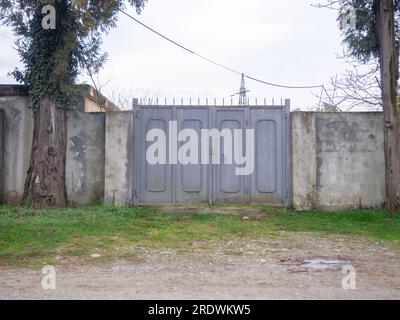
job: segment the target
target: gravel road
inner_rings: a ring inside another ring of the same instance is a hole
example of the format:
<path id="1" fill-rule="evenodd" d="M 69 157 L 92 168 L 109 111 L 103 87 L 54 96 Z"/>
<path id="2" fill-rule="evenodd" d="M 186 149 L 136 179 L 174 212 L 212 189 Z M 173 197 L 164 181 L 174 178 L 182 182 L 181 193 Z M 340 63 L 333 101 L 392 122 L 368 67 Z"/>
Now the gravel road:
<path id="1" fill-rule="evenodd" d="M 400 299 L 400 252 L 396 243 L 382 242 L 351 237 L 331 236 L 320 236 L 302 233 L 288 233 L 276 238 L 219 242 L 195 242 L 182 249 L 163 249 L 139 247 L 130 248 L 135 252 L 136 259 L 104 261 L 94 261 L 90 259 L 59 257 L 60 263 L 55 266 L 56 274 L 56 290 L 43 290 L 41 269 L 28 269 L 0 267 L 0 299 L 246 299 Z M 340 259 L 355 268 L 356 290 L 343 290 L 341 281 L 346 275 L 342 273 L 342 268 L 320 270 L 308 269 L 302 265 L 305 259 L 314 258 Z"/>

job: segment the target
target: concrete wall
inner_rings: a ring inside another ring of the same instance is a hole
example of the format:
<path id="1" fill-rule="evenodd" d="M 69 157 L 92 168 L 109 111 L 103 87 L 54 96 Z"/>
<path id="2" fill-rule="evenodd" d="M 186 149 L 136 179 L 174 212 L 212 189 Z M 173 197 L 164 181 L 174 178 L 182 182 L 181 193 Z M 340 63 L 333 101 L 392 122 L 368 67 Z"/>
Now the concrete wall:
<path id="1" fill-rule="evenodd" d="M 383 113 L 317 113 L 293 112 L 292 117 L 292 150 L 293 172 L 293 204 L 296 209 L 303 210 L 315 209 L 332 210 L 381 207 L 385 202 L 385 188 L 383 130 Z"/>
<path id="2" fill-rule="evenodd" d="M 81 113 L 75 112 L 68 115 L 68 134 L 66 176 L 66 184 L 69 201 L 84 204 L 102 202 L 104 193 L 104 163 L 105 113 Z M 33 123 L 32 111 L 28 108 L 29 104 L 29 98 L 25 96 L 2 96 L 0 100 L 0 110 L 3 114 L 3 135 L 2 139 L 3 145 L 2 160 L 0 170 L 0 202 L 17 204 L 22 198 L 26 173 L 28 168 L 32 141 Z"/>
<path id="3" fill-rule="evenodd" d="M 110 112 L 106 113 L 106 129 L 105 146 L 105 188 L 104 199 L 106 203 L 118 205 L 133 204 L 133 122 L 134 112 L 126 112 Z"/>
<path id="4" fill-rule="evenodd" d="M 103 202 L 104 190 L 105 147 L 105 113 L 85 113 L 71 112 L 68 116 L 68 133 L 66 163 L 66 183 L 68 198 L 71 203 L 89 204 L 90 203 L 99 203 Z"/>
<path id="5" fill-rule="evenodd" d="M 381 207 L 385 202 L 383 135 L 383 117 L 381 113 L 324 113 L 294 112 L 291 117 L 292 151 L 293 203 L 295 208 L 301 210 L 317 209 L 328 210 L 359 208 Z M 83 204 L 104 202 L 119 205 L 131 204 L 133 200 L 133 173 L 134 112 L 87 113 L 77 112 L 69 113 L 68 122 L 68 133 L 66 181 L 68 195 L 70 202 Z M 6 96 L 0 96 L 0 112 L 3 116 L 3 122 L 0 115 L 0 146 L 3 150 L 0 157 L 0 201 L 8 203 L 17 203 L 22 197 L 25 177 L 29 162 L 33 125 L 32 111 L 28 108 L 29 98 L 21 92 L 14 92 L 15 87 L 9 86 Z"/>
<path id="6" fill-rule="evenodd" d="M 32 139 L 33 121 L 32 112 L 28 107 L 29 99 L 25 96 L 9 96 L 5 97 L 0 97 L 0 109 L 3 113 L 4 117 L 3 122 L 3 150 L 2 173 L 0 183 L 2 192 L 0 196 L 1 201 L 9 203 L 16 203 L 21 199 L 23 192 L 26 172 L 28 168 Z"/>

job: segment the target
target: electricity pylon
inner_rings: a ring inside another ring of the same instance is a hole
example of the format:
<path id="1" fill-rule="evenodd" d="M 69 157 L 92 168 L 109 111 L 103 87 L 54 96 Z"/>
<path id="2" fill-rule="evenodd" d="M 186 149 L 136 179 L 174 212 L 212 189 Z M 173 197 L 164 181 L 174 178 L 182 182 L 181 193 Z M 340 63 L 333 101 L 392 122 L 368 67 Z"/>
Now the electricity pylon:
<path id="1" fill-rule="evenodd" d="M 231 97 L 238 95 L 239 95 L 239 105 L 248 105 L 248 102 L 246 94 L 250 90 L 246 90 L 245 85 L 245 77 L 243 73 L 242 72 L 241 82 L 241 86 L 239 92 L 235 94 L 231 95 Z"/>

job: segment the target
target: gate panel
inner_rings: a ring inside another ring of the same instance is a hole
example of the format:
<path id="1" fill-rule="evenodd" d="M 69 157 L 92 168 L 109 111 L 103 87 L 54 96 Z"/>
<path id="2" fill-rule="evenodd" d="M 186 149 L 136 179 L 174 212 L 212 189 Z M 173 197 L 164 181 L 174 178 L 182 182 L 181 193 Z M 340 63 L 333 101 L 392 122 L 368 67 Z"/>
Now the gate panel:
<path id="1" fill-rule="evenodd" d="M 136 204 L 189 203 L 230 204 L 228 203 L 247 204 L 288 205 L 290 192 L 289 101 L 281 106 L 241 107 L 175 106 L 138 106 L 134 128 L 134 198 Z M 240 142 L 243 156 L 246 152 L 246 129 L 254 129 L 254 169 L 251 175 L 245 176 L 237 175 L 236 169 L 244 166 L 235 162 L 234 151 Z M 152 129 L 161 129 L 165 134 L 165 142 L 166 164 L 149 164 L 145 156 L 149 147 L 154 145 L 155 141 L 146 142 L 146 135 Z M 202 129 L 214 130 L 220 134 L 218 146 L 220 150 L 219 163 L 212 163 L 217 150 L 210 138 L 208 150 L 202 150 Z M 198 162 L 185 164 L 181 162 L 181 158 L 187 160 L 193 152 L 197 157 Z M 243 134 L 241 141 L 235 141 L 234 130 L 241 129 Z M 169 131 L 171 123 L 176 127 L 176 136 L 171 136 Z M 171 161 L 171 150 L 178 150 L 177 159 Z M 188 148 L 189 142 L 194 139 L 197 146 Z M 230 136 L 224 138 L 223 129 L 228 129 Z M 209 159 L 209 164 L 201 164 L 205 157 Z M 225 152 L 225 148 L 229 143 L 232 149 Z M 184 133 L 180 131 L 185 129 L 192 129 Z M 191 138 L 184 136 L 191 134 Z"/>
<path id="2" fill-rule="evenodd" d="M 144 108 L 140 110 L 139 133 L 138 145 L 139 151 L 139 167 L 137 173 L 139 176 L 139 184 L 137 192 L 139 193 L 139 202 L 144 204 L 159 203 L 169 203 L 173 202 L 172 183 L 172 166 L 169 164 L 159 164 L 153 165 L 149 164 L 146 158 L 147 148 L 155 142 L 146 142 L 146 134 L 152 129 L 162 129 L 166 134 L 166 144 L 167 162 L 168 160 L 168 147 L 169 149 L 168 135 L 169 121 L 173 120 L 173 108 L 162 108 L 156 107 L 154 108 Z"/>
<path id="3" fill-rule="evenodd" d="M 197 134 L 198 139 L 197 142 L 197 154 L 198 164 L 191 163 L 186 165 L 179 163 L 173 167 L 175 183 L 175 202 L 180 203 L 208 203 L 209 197 L 209 180 L 211 179 L 208 168 L 210 166 L 201 164 L 201 157 L 203 156 L 201 148 L 201 130 L 209 128 L 209 108 L 200 108 L 182 107 L 176 109 L 176 115 L 178 130 L 178 132 L 183 129 L 193 129 Z M 186 141 L 178 141 L 178 149 L 187 143 L 189 139 L 188 137 Z M 209 150 L 207 150 L 207 155 L 209 154 Z"/>
<path id="4" fill-rule="evenodd" d="M 229 142 L 221 138 L 220 147 L 220 164 L 213 164 L 214 180 L 214 203 L 247 203 L 248 201 L 246 193 L 245 176 L 240 176 L 236 175 L 236 170 L 237 166 L 234 162 L 231 164 L 226 164 L 226 162 L 231 155 L 225 154 L 224 149 L 226 143 L 230 143 L 232 152 L 234 149 L 233 134 L 233 130 L 238 129 L 244 130 L 246 128 L 245 109 L 223 108 L 215 109 L 215 115 L 214 128 L 219 130 L 228 129 L 232 132 L 232 140 Z M 216 150 L 212 150 L 212 154 L 217 151 Z M 243 140 L 243 151 L 244 149 L 244 138 Z"/>
<path id="5" fill-rule="evenodd" d="M 251 108 L 249 125 L 255 132 L 255 152 L 254 171 L 250 178 L 250 202 L 254 204 L 283 204 L 284 193 L 284 172 L 285 168 L 284 149 L 284 136 L 283 132 L 284 128 L 284 113 L 282 109 L 262 108 Z"/>

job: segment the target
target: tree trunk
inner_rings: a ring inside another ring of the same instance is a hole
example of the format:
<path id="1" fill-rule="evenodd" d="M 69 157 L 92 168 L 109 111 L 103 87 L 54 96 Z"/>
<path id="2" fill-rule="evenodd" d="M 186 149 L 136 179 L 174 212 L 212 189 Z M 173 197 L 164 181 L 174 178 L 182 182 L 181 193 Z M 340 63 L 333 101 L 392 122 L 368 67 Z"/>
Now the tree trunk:
<path id="1" fill-rule="evenodd" d="M 379 57 L 381 76 L 381 86 L 384 118 L 384 122 L 385 173 L 387 200 L 387 205 L 389 212 L 400 211 L 400 119 L 398 99 L 398 88 L 399 68 L 398 61 L 399 61 L 397 44 L 395 38 L 394 13 L 393 0 L 377 0 L 376 15 L 378 44 L 379 48 Z"/>
<path id="2" fill-rule="evenodd" d="M 22 202 L 29 206 L 37 208 L 52 206 L 67 206 L 67 197 L 65 183 L 66 148 L 67 134 L 67 116 L 66 111 L 60 108 L 56 107 L 55 103 L 47 99 L 42 99 L 39 103 L 38 109 L 34 111 L 34 123 L 33 138 L 30 165 L 25 183 L 25 188 Z"/>

